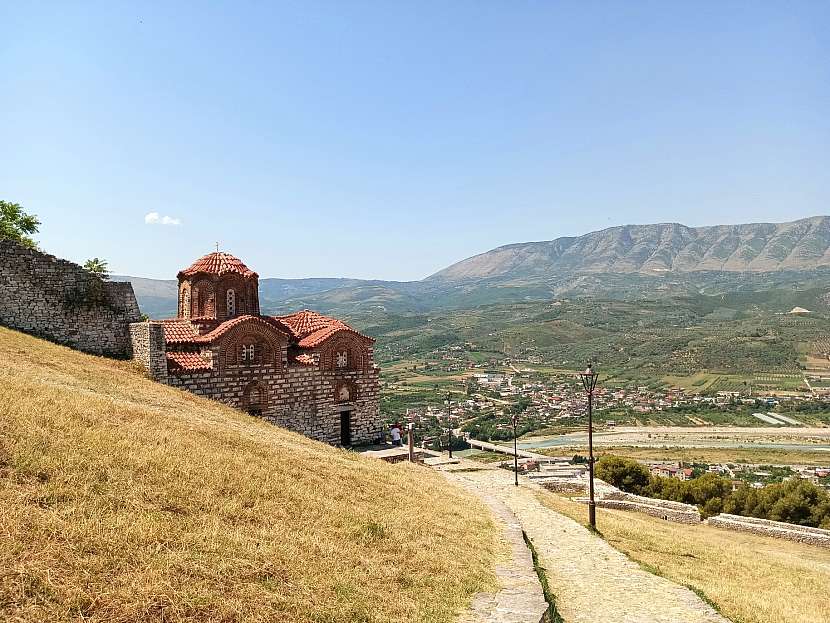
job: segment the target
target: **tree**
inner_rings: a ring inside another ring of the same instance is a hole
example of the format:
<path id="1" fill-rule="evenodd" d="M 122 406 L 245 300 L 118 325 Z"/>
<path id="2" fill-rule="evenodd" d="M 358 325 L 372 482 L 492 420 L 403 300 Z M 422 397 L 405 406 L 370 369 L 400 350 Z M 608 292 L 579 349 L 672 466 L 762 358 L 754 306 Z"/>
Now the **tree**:
<path id="1" fill-rule="evenodd" d="M 96 257 L 88 260 L 84 263 L 83 268 L 102 279 L 108 279 L 109 275 L 108 264 L 105 260 L 100 259 Z"/>
<path id="2" fill-rule="evenodd" d="M 645 466 L 632 459 L 608 455 L 601 458 L 596 465 L 596 473 L 597 477 L 622 490 L 633 493 L 639 493 L 649 484 L 650 474 Z"/>
<path id="3" fill-rule="evenodd" d="M 19 204 L 9 202 L 0 200 L 0 239 L 9 239 L 17 242 L 28 248 L 35 248 L 36 244 L 34 240 L 28 236 L 32 234 L 37 233 L 40 223 L 36 216 L 27 214 Z"/>

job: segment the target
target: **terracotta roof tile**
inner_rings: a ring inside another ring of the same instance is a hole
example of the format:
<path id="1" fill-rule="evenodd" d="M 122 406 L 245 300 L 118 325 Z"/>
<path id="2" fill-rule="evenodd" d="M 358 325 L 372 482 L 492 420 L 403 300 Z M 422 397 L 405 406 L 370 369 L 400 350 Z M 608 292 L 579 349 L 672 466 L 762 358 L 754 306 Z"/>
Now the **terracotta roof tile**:
<path id="1" fill-rule="evenodd" d="M 343 331 L 358 335 L 361 335 L 343 323 L 339 323 L 339 325 L 333 325 L 314 332 L 299 340 L 298 345 L 302 348 L 312 348 L 321 344 L 327 339 L 336 333 Z"/>
<path id="2" fill-rule="evenodd" d="M 162 321 L 164 330 L 165 339 L 168 344 L 176 344 L 193 342 L 199 337 L 198 333 L 194 328 L 189 321 L 182 319 L 171 319 Z"/>
<path id="3" fill-rule="evenodd" d="M 302 365 L 311 366 L 315 365 L 314 364 L 314 359 L 311 355 L 305 354 L 299 354 L 293 360 Z"/>
<path id="4" fill-rule="evenodd" d="M 290 315 L 274 317 L 279 321 L 287 326 L 296 339 L 300 339 L 314 332 L 328 327 L 333 323 L 338 323 L 343 324 L 340 321 L 309 310 L 304 310 Z"/>
<path id="5" fill-rule="evenodd" d="M 309 348 L 317 346 L 338 331 L 346 331 L 365 339 L 372 340 L 368 336 L 362 335 L 340 320 L 308 310 L 304 310 L 293 314 L 275 317 L 275 320 L 286 326 L 302 348 Z"/>
<path id="6" fill-rule="evenodd" d="M 211 342 L 221 336 L 234 327 L 245 322 L 251 321 L 265 324 L 290 337 L 285 328 L 274 323 L 271 318 L 259 316 L 247 315 L 242 315 L 226 321 L 221 324 L 211 331 L 200 337 L 200 341 Z"/>
<path id="7" fill-rule="evenodd" d="M 290 315 L 275 317 L 244 315 L 223 322 L 205 334 L 200 335 L 193 323 L 186 319 L 171 319 L 162 321 L 166 342 L 171 345 L 188 344 L 205 344 L 212 343 L 237 325 L 247 322 L 263 323 L 286 335 L 301 348 L 314 348 L 336 333 L 343 331 L 373 342 L 374 340 L 356 331 L 342 321 L 314 312 L 307 310 Z"/>
<path id="8" fill-rule="evenodd" d="M 230 254 L 217 251 L 204 256 L 195 261 L 191 266 L 177 273 L 179 278 L 192 276 L 198 273 L 202 273 L 220 276 L 230 273 L 240 274 L 244 277 L 257 277 L 257 274 L 249 269 L 240 259 Z"/>
<path id="9" fill-rule="evenodd" d="M 179 370 L 195 371 L 204 370 L 210 370 L 212 366 L 210 362 L 198 353 L 172 352 L 167 353 L 168 368 L 174 371 Z"/>

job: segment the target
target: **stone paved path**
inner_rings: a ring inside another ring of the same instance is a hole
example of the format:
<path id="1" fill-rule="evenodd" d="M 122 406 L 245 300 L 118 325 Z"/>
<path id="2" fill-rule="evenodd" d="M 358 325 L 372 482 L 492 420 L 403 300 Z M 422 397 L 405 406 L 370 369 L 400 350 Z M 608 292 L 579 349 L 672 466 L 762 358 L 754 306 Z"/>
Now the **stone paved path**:
<path id="1" fill-rule="evenodd" d="M 729 623 L 689 589 L 645 571 L 620 552 L 576 522 L 543 506 L 535 495 L 541 488 L 522 477 L 519 488 L 513 486 L 513 473 L 497 468 L 482 468 L 482 464 L 465 460 L 457 465 L 442 467 L 448 476 L 484 498 L 491 496 L 505 504 L 518 519 L 533 543 L 557 600 L 557 607 L 565 623 Z"/>
<path id="2" fill-rule="evenodd" d="M 469 611 L 459 619 L 458 623 L 541 623 L 548 608 L 539 580 L 533 565 L 532 555 L 525 542 L 520 523 L 512 512 L 494 496 L 474 491 L 490 508 L 495 518 L 502 528 L 503 538 L 509 549 L 504 558 L 497 564 L 496 572 L 501 588 L 497 593 L 479 593 L 474 598 Z M 475 486 L 467 482 L 461 482 L 462 486 L 472 490 Z"/>

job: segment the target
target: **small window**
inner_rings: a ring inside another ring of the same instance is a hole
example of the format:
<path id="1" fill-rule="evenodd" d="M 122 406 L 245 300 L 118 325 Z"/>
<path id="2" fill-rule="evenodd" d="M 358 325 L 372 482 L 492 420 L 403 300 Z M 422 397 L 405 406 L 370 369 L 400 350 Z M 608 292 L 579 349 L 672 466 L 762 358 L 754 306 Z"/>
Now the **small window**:
<path id="1" fill-rule="evenodd" d="M 341 352 L 337 352 L 336 357 L 336 366 L 339 368 L 346 368 L 348 365 L 348 351 L 343 351 Z"/>
<path id="2" fill-rule="evenodd" d="M 236 301 L 235 290 L 229 289 L 226 294 L 227 314 L 228 318 L 236 316 Z"/>
<path id="3" fill-rule="evenodd" d="M 247 362 L 254 362 L 254 356 L 255 352 L 253 343 L 248 345 L 242 345 L 241 357 L 242 361 Z"/>

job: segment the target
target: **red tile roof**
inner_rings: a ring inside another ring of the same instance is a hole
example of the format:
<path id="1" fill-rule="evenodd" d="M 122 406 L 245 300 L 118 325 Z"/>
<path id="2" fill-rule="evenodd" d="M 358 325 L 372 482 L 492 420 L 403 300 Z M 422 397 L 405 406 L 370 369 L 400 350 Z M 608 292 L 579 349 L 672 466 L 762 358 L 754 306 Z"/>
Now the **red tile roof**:
<path id="1" fill-rule="evenodd" d="M 339 325 L 334 325 L 314 332 L 299 340 L 298 346 L 302 348 L 312 348 L 321 344 L 327 339 L 336 333 L 343 331 L 348 332 L 363 337 L 358 333 L 343 323 L 339 323 Z"/>
<path id="2" fill-rule="evenodd" d="M 238 274 L 244 277 L 255 277 L 259 276 L 255 272 L 250 270 L 240 259 L 230 254 L 217 251 L 204 256 L 195 261 L 191 266 L 179 272 L 178 277 L 189 277 L 199 273 L 221 276 L 225 274 L 232 273 Z"/>
<path id="3" fill-rule="evenodd" d="M 334 323 L 338 323 L 346 326 L 339 320 L 308 310 L 304 310 L 290 315 L 274 317 L 289 328 L 293 336 L 300 339 L 318 330 L 327 328 Z"/>
<path id="4" fill-rule="evenodd" d="M 244 322 L 251 321 L 265 324 L 288 337 L 289 333 L 286 327 L 275 322 L 269 317 L 242 315 L 222 323 L 203 335 L 199 334 L 195 327 L 187 319 L 174 319 L 162 320 L 167 344 L 203 344 L 210 343 L 223 335 L 236 326 Z"/>
<path id="5" fill-rule="evenodd" d="M 200 341 L 211 342 L 220 337 L 236 326 L 245 322 L 251 321 L 264 324 L 284 334 L 288 337 L 289 334 L 284 327 L 274 323 L 270 317 L 266 317 L 249 315 L 242 315 L 226 321 L 221 324 L 211 331 L 200 337 Z"/>
<path id="6" fill-rule="evenodd" d="M 212 364 L 198 353 L 168 352 L 167 355 L 168 367 L 172 370 L 185 370 L 189 371 L 210 370 Z"/>
<path id="7" fill-rule="evenodd" d="M 312 311 L 305 310 L 287 316 L 275 317 L 244 315 L 223 322 L 205 334 L 200 335 L 193 323 L 186 319 L 171 319 L 163 321 L 164 331 L 166 342 L 171 345 L 192 344 L 210 344 L 238 325 L 247 322 L 252 322 L 265 324 L 293 339 L 300 348 L 313 348 L 323 343 L 326 339 L 339 332 L 346 332 L 372 342 L 373 339 L 359 333 L 341 321 Z"/>
<path id="8" fill-rule="evenodd" d="M 294 357 L 294 361 L 302 365 L 310 366 L 314 365 L 314 359 L 311 355 L 305 354 L 301 354 Z"/>
<path id="9" fill-rule="evenodd" d="M 346 331 L 368 340 L 372 339 L 359 333 L 340 320 L 308 310 L 304 310 L 290 315 L 275 317 L 275 320 L 286 326 L 302 348 L 311 348 L 320 344 L 333 334 L 340 331 Z"/>
<path id="10" fill-rule="evenodd" d="M 194 328 L 189 321 L 182 319 L 170 319 L 163 321 L 165 339 L 168 344 L 176 344 L 193 342 L 195 338 L 199 337 L 198 333 Z"/>

